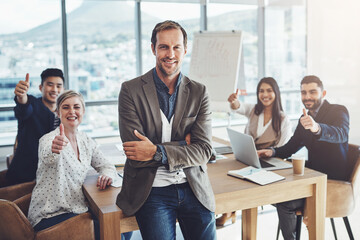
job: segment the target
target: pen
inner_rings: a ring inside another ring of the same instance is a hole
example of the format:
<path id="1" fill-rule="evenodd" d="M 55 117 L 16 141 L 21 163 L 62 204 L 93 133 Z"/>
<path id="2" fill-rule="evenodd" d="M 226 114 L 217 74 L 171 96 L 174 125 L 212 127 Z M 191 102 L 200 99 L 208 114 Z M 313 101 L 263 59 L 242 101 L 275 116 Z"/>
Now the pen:
<path id="1" fill-rule="evenodd" d="M 260 171 L 260 169 L 250 169 L 250 174 L 248 175 L 251 175 L 252 174 Z"/>
<path id="2" fill-rule="evenodd" d="M 118 173 L 118 175 L 122 178 L 123 178 L 122 174 Z"/>

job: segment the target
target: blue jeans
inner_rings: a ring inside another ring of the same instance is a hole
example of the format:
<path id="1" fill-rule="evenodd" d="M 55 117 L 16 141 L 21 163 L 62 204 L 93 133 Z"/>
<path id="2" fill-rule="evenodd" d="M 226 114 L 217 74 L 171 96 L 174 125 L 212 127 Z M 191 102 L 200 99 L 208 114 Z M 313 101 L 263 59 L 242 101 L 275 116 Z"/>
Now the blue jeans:
<path id="1" fill-rule="evenodd" d="M 276 204 L 279 220 L 280 227 L 284 240 L 295 240 L 296 238 L 296 210 L 300 208 L 303 208 L 305 201 L 305 199 L 296 199 L 298 200 L 293 200 Z"/>
<path id="2" fill-rule="evenodd" d="M 201 204 L 193 193 L 188 183 L 181 184 L 175 184 L 164 187 L 153 187 L 149 196 L 144 204 L 135 215 L 137 220 L 142 237 L 145 240 L 172 240 L 176 239 L 176 218 L 178 220 L 184 239 L 193 239 L 198 240 L 202 239 L 211 240 L 216 239 L 215 215 Z"/>

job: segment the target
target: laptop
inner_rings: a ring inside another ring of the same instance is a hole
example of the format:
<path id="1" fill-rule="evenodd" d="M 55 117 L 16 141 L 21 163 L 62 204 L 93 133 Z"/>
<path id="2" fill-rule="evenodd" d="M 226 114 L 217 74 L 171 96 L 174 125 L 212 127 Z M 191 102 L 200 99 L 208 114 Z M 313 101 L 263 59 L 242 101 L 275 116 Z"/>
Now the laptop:
<path id="1" fill-rule="evenodd" d="M 237 160 L 247 165 L 268 170 L 277 170 L 281 169 L 292 168 L 292 164 L 285 161 L 279 158 L 274 158 L 259 159 L 256 150 L 253 138 L 251 136 L 239 132 L 229 128 L 227 130 L 230 141 L 236 160 Z"/>

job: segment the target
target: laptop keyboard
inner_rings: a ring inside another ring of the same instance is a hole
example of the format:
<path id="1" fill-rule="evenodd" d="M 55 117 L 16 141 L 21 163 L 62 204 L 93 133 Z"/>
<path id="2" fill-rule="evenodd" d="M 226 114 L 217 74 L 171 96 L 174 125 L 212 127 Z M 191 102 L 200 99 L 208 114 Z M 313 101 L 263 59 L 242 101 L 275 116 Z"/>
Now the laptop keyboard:
<path id="1" fill-rule="evenodd" d="M 265 161 L 260 159 L 260 164 L 262 168 L 273 167 L 274 167 L 274 165 L 269 163 Z"/>

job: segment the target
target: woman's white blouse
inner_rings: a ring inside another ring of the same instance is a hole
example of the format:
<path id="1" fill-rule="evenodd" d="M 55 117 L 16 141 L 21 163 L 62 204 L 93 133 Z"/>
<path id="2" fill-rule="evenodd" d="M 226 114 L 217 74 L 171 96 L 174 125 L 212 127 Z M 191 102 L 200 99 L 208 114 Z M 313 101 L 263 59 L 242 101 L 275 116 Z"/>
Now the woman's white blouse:
<path id="1" fill-rule="evenodd" d="M 83 132 L 77 132 L 76 138 L 79 151 L 79 161 L 70 143 L 58 154 L 51 152 L 52 141 L 59 133 L 59 127 L 53 131 L 43 136 L 39 141 L 39 145 L 38 156 L 39 156 L 38 169 L 36 175 L 36 185 L 33 191 L 30 204 L 28 216 L 30 222 L 34 227 L 41 219 L 51 217 L 65 213 L 72 212 L 78 214 L 86 212 L 88 209 L 85 201 L 85 197 L 82 191 L 82 186 L 87 175 L 88 170 L 92 167 L 102 175 L 106 175 L 114 179 L 116 175 L 116 168 L 106 159 L 93 139 L 89 137 Z"/>
<path id="2" fill-rule="evenodd" d="M 274 147 L 280 147 L 287 143 L 290 139 L 292 135 L 292 125 L 288 117 L 287 118 L 286 114 L 281 123 L 281 131 L 280 129 L 281 135 L 279 141 Z M 240 107 L 236 110 L 232 110 L 232 111 L 240 114 L 246 116 L 249 120 L 251 112 L 255 106 L 255 104 L 246 103 L 240 102 Z M 264 127 L 264 114 L 263 112 L 259 114 L 259 116 L 256 137 L 260 137 L 265 131 L 270 125 L 271 127 L 272 118 Z M 250 134 L 249 132 L 245 132 L 246 134 Z"/>

